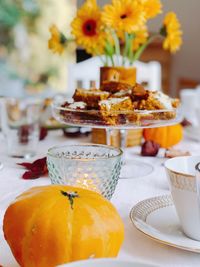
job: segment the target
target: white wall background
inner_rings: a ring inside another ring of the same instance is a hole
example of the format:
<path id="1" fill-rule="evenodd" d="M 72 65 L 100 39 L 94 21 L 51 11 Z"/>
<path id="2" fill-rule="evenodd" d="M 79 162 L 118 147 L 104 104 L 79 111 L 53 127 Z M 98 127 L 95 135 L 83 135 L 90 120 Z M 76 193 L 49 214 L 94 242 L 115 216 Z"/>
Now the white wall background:
<path id="1" fill-rule="evenodd" d="M 162 0 L 164 8 L 164 13 L 170 11 L 175 11 L 181 23 L 183 32 L 183 44 L 180 51 L 176 53 L 173 57 L 172 66 L 171 93 L 174 94 L 176 89 L 179 78 L 182 77 L 188 78 L 200 81 L 200 0 Z M 163 14 L 154 20 L 153 19 L 150 26 L 151 30 L 155 30 L 157 23 L 162 22 Z"/>
<path id="2" fill-rule="evenodd" d="M 196 80 L 200 80 L 200 0 L 162 0 L 164 12 L 165 13 L 169 11 L 175 11 L 181 23 L 183 31 L 183 45 L 178 53 L 174 55 L 172 61 L 171 84 L 171 93 L 174 94 L 176 89 L 179 78 L 182 77 Z M 149 25 L 151 31 L 156 31 L 161 24 L 164 14 L 162 14 L 155 19 L 151 21 Z M 107 0 L 97 0 L 98 4 L 103 5 L 111 1 Z M 81 5 L 85 0 L 78 0 L 78 5 Z"/>

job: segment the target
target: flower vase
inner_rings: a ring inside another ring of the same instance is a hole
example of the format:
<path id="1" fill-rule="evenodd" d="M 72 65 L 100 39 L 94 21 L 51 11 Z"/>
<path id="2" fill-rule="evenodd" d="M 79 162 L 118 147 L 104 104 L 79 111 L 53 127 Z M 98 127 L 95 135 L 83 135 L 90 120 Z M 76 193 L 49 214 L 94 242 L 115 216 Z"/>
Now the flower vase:
<path id="1" fill-rule="evenodd" d="M 133 86 L 135 85 L 136 81 L 136 68 L 134 67 L 101 67 L 100 70 L 100 85 L 102 85 L 104 81 L 105 82 L 109 82 L 113 81 L 118 82 L 129 84 Z"/>

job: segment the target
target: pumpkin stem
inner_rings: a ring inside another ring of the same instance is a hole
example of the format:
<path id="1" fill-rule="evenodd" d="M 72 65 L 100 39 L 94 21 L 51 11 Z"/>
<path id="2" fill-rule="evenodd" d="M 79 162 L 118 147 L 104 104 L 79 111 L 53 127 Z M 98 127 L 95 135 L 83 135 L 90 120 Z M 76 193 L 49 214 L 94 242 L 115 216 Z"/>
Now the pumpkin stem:
<path id="1" fill-rule="evenodd" d="M 71 209 L 73 209 L 74 200 L 76 197 L 80 197 L 79 196 L 77 192 L 66 192 L 61 190 L 62 195 L 67 196 L 71 206 Z"/>

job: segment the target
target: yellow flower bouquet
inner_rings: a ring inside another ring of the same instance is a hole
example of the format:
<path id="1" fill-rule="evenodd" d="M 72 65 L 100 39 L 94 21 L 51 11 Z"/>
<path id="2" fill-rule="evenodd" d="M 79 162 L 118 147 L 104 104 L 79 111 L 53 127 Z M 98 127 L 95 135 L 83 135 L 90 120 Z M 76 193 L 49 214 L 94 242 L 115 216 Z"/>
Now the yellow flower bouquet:
<path id="1" fill-rule="evenodd" d="M 112 0 L 112 3 L 106 5 L 100 9 L 95 0 L 86 0 L 84 4 L 78 10 L 76 15 L 71 24 L 71 31 L 72 37 L 68 38 L 53 25 L 50 29 L 51 35 L 49 42 L 49 48 L 55 52 L 61 54 L 70 41 L 74 41 L 91 55 L 99 55 L 105 66 L 125 65 L 128 61 L 129 65 L 133 64 L 135 60 L 138 60 L 145 49 L 153 40 L 159 36 L 163 37 L 163 48 L 173 53 L 175 53 L 180 47 L 182 43 L 182 33 L 180 24 L 175 13 L 171 12 L 167 13 L 164 19 L 160 29 L 157 33 L 150 34 L 148 31 L 147 22 L 151 19 L 162 13 L 162 4 L 160 0 Z"/>

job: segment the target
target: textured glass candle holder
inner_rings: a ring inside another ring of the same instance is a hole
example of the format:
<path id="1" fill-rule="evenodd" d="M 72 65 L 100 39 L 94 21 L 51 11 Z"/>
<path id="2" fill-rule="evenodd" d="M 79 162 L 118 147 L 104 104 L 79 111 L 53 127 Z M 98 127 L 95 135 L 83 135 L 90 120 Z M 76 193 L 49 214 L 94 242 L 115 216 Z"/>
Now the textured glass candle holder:
<path id="1" fill-rule="evenodd" d="M 54 184 L 61 184 L 74 186 L 83 188 L 95 191 L 101 194 L 108 199 L 111 198 L 115 190 L 118 181 L 122 163 L 122 150 L 114 147 L 103 145 L 81 144 L 76 145 L 71 145 L 58 147 L 54 147 L 48 150 L 47 157 L 47 164 L 51 181 Z"/>

